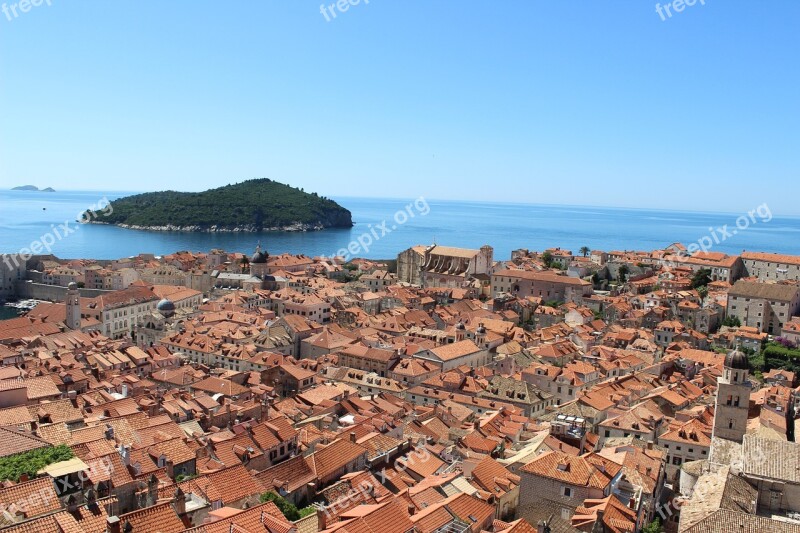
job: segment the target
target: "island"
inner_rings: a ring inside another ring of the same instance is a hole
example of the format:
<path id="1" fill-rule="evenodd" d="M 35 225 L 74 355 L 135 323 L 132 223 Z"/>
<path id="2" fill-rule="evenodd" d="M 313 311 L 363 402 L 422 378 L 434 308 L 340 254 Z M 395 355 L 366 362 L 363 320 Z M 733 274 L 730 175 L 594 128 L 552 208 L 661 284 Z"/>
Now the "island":
<path id="1" fill-rule="evenodd" d="M 349 228 L 353 226 L 351 212 L 330 199 L 269 179 L 254 179 L 201 192 L 185 192 L 167 191 L 139 194 L 114 200 L 103 210 L 85 212 L 82 219 L 94 224 L 106 224 L 133 229 L 169 231 L 223 232 L 296 231 L 320 230 L 327 228 Z"/>
<path id="2" fill-rule="evenodd" d="M 31 185 L 24 185 L 22 186 L 13 187 L 11 190 L 29 191 L 50 192 L 55 192 L 54 188 L 49 187 L 40 190 L 37 186 Z"/>

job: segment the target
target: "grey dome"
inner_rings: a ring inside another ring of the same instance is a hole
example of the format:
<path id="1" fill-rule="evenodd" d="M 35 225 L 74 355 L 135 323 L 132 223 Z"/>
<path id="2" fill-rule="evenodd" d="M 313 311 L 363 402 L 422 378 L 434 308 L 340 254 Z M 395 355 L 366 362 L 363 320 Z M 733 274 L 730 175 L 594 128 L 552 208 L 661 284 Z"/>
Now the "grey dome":
<path id="1" fill-rule="evenodd" d="M 260 244 L 258 244 L 255 250 L 255 252 L 251 257 L 249 261 L 252 264 L 263 264 L 267 262 L 268 255 L 262 252 Z"/>
<path id="2" fill-rule="evenodd" d="M 746 355 L 741 352 L 737 347 L 726 355 L 724 363 L 724 367 L 740 370 L 749 370 L 749 364 Z"/>
<path id="3" fill-rule="evenodd" d="M 157 311 L 175 311 L 175 306 L 173 302 L 165 298 L 158 302 L 157 307 Z"/>
<path id="4" fill-rule="evenodd" d="M 67 287 L 67 289 L 71 291 L 79 289 L 77 283 L 73 282 L 70 282 Z"/>

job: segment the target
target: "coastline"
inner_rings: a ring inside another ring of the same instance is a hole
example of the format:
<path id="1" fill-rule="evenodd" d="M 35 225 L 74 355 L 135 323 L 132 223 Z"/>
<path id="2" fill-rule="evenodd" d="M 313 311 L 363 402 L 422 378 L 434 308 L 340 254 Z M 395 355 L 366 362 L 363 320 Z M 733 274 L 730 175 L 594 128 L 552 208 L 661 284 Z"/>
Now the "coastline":
<path id="1" fill-rule="evenodd" d="M 177 226 L 173 225 L 155 226 L 144 226 L 125 224 L 113 224 L 96 220 L 85 222 L 85 224 L 90 224 L 112 226 L 127 229 L 158 232 L 210 233 L 249 233 L 272 232 L 297 232 L 320 231 L 327 229 L 347 229 L 352 228 L 354 224 L 347 226 L 326 226 L 321 224 L 297 223 L 284 226 L 258 228 L 252 225 L 238 226 L 232 228 L 213 225 L 208 227 L 198 226 Z"/>

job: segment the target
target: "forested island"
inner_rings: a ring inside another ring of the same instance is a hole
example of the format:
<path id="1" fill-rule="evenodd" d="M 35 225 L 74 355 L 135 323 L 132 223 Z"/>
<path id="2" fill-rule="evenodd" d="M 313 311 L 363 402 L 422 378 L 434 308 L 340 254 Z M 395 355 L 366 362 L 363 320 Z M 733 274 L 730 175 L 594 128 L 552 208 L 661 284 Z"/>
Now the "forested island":
<path id="1" fill-rule="evenodd" d="M 307 193 L 300 189 L 268 179 L 254 179 L 201 192 L 185 192 L 167 191 L 139 194 L 118 199 L 111 202 L 111 207 L 83 216 L 92 223 L 109 224 L 127 228 L 166 231 L 247 232 L 270 231 L 297 231 L 318 230 L 326 228 L 349 228 L 353 225 L 351 212 L 331 200 L 314 193 Z"/>
<path id="2" fill-rule="evenodd" d="M 54 188 L 48 187 L 43 189 L 39 189 L 33 185 L 24 185 L 22 186 L 13 187 L 11 190 L 31 191 L 50 192 L 55 192 Z"/>

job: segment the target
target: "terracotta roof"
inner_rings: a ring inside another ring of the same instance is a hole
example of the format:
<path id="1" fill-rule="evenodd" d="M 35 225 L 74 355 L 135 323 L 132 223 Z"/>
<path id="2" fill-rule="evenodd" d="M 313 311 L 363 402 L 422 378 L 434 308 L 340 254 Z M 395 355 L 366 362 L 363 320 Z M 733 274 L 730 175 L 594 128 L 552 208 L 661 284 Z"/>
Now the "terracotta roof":
<path id="1" fill-rule="evenodd" d="M 540 456 L 521 468 L 522 472 L 552 479 L 578 486 L 597 488 L 605 489 L 621 467 L 607 460 L 598 462 L 590 461 L 584 456 L 577 457 L 558 451 L 551 451 Z"/>
<path id="2" fill-rule="evenodd" d="M 0 508 L 13 513 L 12 505 L 24 513 L 25 518 L 29 518 L 61 509 L 61 503 L 55 490 L 55 486 L 52 479 L 47 476 L 7 487 L 0 487 Z"/>
<path id="3" fill-rule="evenodd" d="M 124 514 L 119 516 L 122 531 L 126 531 L 129 524 L 133 533 L 139 532 L 144 533 L 178 533 L 184 531 L 186 527 L 175 512 L 171 503 L 167 502 Z"/>
<path id="4" fill-rule="evenodd" d="M 33 450 L 51 446 L 48 442 L 37 437 L 12 430 L 4 428 L 0 428 L 0 457 L 5 457 Z"/>
<path id="5" fill-rule="evenodd" d="M 309 462 L 314 470 L 318 478 L 322 479 L 326 478 L 349 463 L 355 461 L 359 456 L 367 454 L 367 449 L 348 440 L 344 439 L 339 439 L 328 445 L 322 447 L 318 446 L 316 451 L 309 458 Z"/>

